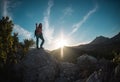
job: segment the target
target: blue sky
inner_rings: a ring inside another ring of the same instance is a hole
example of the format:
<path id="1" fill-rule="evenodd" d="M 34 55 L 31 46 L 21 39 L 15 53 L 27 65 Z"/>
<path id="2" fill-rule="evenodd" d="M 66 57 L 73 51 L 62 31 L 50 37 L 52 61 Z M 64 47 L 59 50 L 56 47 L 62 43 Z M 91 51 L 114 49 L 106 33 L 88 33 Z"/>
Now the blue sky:
<path id="1" fill-rule="evenodd" d="M 21 41 L 26 38 L 33 38 L 35 41 L 34 35 L 35 25 L 36 21 L 38 23 L 42 22 L 43 24 L 43 32 L 45 39 L 45 43 L 44 47 L 51 50 L 57 48 L 57 43 L 59 43 L 61 35 L 62 34 L 67 43 L 67 45 L 75 45 L 83 43 L 87 43 L 91 41 L 96 37 L 102 35 L 102 36 L 111 37 L 115 35 L 119 32 L 120 32 L 120 1 L 118 0 L 0 0 L 0 16 L 9 16 L 13 21 L 15 25 L 13 31 L 19 33 L 20 41 Z"/>

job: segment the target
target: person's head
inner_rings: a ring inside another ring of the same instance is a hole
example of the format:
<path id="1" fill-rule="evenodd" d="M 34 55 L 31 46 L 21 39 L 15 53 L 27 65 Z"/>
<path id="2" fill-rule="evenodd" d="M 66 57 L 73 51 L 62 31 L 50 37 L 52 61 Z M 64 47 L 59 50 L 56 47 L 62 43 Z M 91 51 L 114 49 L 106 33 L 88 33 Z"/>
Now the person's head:
<path id="1" fill-rule="evenodd" d="M 36 25 L 37 27 L 37 22 Z"/>
<path id="2" fill-rule="evenodd" d="M 39 27 L 42 27 L 42 23 L 41 24 L 40 22 Z"/>

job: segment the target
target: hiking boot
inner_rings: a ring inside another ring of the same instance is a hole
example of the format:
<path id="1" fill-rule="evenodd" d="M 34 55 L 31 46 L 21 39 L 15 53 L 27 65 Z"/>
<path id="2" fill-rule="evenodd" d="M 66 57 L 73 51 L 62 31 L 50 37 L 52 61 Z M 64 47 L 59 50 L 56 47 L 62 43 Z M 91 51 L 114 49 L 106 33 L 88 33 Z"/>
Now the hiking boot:
<path id="1" fill-rule="evenodd" d="M 40 49 L 45 49 L 42 47 L 40 47 Z"/>

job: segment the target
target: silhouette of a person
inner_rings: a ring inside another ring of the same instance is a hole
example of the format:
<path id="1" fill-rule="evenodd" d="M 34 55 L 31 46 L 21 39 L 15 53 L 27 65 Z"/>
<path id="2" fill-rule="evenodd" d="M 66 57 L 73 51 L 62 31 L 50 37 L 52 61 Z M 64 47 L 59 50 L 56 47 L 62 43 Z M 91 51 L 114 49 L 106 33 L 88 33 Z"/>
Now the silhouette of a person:
<path id="1" fill-rule="evenodd" d="M 35 32 L 36 40 L 36 46 L 38 50 L 39 46 L 39 37 L 42 41 L 40 45 L 40 48 L 44 48 L 42 47 L 43 45 L 45 40 L 44 39 L 42 31 L 42 24 L 41 22 L 38 26 L 37 24 L 36 22 L 36 28 Z"/>

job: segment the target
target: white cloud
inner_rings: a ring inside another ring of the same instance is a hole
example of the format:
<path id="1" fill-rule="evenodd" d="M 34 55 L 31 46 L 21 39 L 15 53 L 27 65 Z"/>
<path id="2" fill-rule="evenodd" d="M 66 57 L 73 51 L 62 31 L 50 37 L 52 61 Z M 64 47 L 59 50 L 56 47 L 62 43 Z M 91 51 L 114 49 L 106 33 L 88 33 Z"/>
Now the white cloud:
<path id="1" fill-rule="evenodd" d="M 63 11 L 63 15 L 60 17 L 60 21 L 64 22 L 64 20 L 63 19 L 67 16 L 73 15 L 71 14 L 74 12 L 73 8 L 69 6 L 70 7 L 66 7 Z"/>
<path id="2" fill-rule="evenodd" d="M 72 7 L 66 7 L 63 11 L 65 16 L 68 15 L 72 15 L 73 11 Z"/>
<path id="3" fill-rule="evenodd" d="M 3 0 L 3 5 L 4 3 L 3 8 L 3 16 L 7 16 L 8 11 L 7 13 L 8 4 L 8 1 L 7 0 Z"/>
<path id="4" fill-rule="evenodd" d="M 18 35 L 24 39 L 31 39 L 32 35 L 32 33 L 24 29 L 19 25 L 14 25 L 13 31 L 17 33 L 18 33 Z"/>
<path id="5" fill-rule="evenodd" d="M 85 15 L 82 20 L 72 26 L 73 29 L 72 32 L 71 31 L 69 35 L 71 35 L 77 31 L 87 20 L 93 13 L 95 13 L 98 7 L 98 5 L 97 5 Z"/>
<path id="6" fill-rule="evenodd" d="M 2 5 L 1 3 L 2 7 L 1 5 L 2 9 L 2 13 L 0 13 L 4 16 L 9 16 L 10 18 L 11 20 L 12 18 L 12 13 L 11 12 L 12 8 L 13 8 L 17 6 L 22 2 L 18 1 L 17 2 L 13 0 L 2 0 Z"/>
<path id="7" fill-rule="evenodd" d="M 11 19 L 12 19 L 11 15 L 9 11 L 11 7 L 11 5 L 10 7 L 11 2 L 7 0 L 3 0 L 2 4 L 3 2 L 3 6 L 2 11 L 3 9 L 2 14 L 4 16 L 9 16 L 10 18 Z"/>
<path id="8" fill-rule="evenodd" d="M 9 1 L 11 0 L 3 0 L 3 4 L 2 11 L 3 9 L 2 13 L 3 11 L 2 15 L 5 16 L 9 16 L 11 21 L 12 19 L 12 13 L 10 12 L 11 8 L 13 8 L 17 6 L 17 5 L 21 3 L 19 2 L 14 2 L 16 3 L 11 2 L 14 0 Z M 19 25 L 15 24 L 13 30 L 13 32 L 19 33 L 18 34 L 21 39 L 30 39 L 32 37 L 31 34 L 32 36 L 31 32 L 30 32 L 26 30 L 22 27 Z"/>
<path id="9" fill-rule="evenodd" d="M 50 26 L 50 22 L 49 18 L 50 20 L 51 9 L 53 6 L 54 5 L 53 0 L 49 0 L 48 3 L 48 9 L 47 7 L 45 14 L 44 12 L 44 17 L 43 22 L 44 20 L 44 26 L 42 26 L 46 28 L 44 29 L 45 41 L 45 45 L 46 49 L 53 50 L 57 48 L 56 43 L 56 41 L 58 41 L 60 37 L 60 36 L 57 35 L 57 36 L 52 35 L 54 34 L 54 30 L 53 26 Z"/>
<path id="10" fill-rule="evenodd" d="M 43 21 L 44 19 L 44 28 L 45 26 L 44 34 L 48 42 L 49 45 L 51 43 L 53 38 L 54 28 L 51 28 L 49 23 L 49 19 L 52 6 L 54 5 L 53 0 L 49 0 L 48 3 L 48 7 L 44 15 L 45 15 Z"/>

